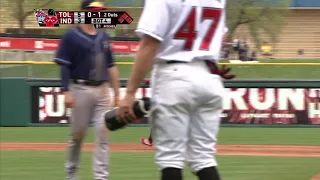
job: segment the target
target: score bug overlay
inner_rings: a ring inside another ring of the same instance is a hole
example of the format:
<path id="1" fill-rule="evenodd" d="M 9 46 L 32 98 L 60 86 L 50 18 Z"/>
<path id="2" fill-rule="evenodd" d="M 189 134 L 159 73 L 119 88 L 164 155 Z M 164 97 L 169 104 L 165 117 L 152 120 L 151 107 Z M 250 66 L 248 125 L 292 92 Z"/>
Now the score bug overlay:
<path id="1" fill-rule="evenodd" d="M 55 10 L 53 9 L 49 9 L 44 8 L 40 9 L 35 9 L 35 16 L 38 23 L 40 27 L 59 27 L 59 21 Z"/>
<path id="2" fill-rule="evenodd" d="M 94 11 L 90 12 L 86 11 L 57 11 L 50 9 L 43 8 L 41 9 L 35 9 L 35 16 L 39 26 L 46 27 L 58 27 L 62 24 L 93 24 L 97 28 L 115 28 L 119 24 L 129 24 L 134 20 L 127 12 L 121 11 L 117 12 L 99 11 Z"/>

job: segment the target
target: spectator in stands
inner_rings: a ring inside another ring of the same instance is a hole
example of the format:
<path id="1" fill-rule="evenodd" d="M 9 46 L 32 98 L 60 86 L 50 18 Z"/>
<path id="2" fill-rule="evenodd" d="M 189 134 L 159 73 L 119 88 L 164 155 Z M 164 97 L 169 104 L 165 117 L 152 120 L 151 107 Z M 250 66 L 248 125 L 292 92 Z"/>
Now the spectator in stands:
<path id="1" fill-rule="evenodd" d="M 299 59 L 303 59 L 304 55 L 304 49 L 298 49 L 297 54 L 297 58 Z"/>
<path id="2" fill-rule="evenodd" d="M 226 32 L 223 38 L 223 39 L 222 54 L 223 52 L 222 57 L 224 59 L 228 59 L 230 55 L 230 48 L 233 43 L 230 41 L 230 38 L 228 34 Z"/>
<path id="3" fill-rule="evenodd" d="M 248 61 L 249 59 L 248 54 L 249 50 L 249 46 L 246 39 L 243 41 L 242 52 L 243 61 Z"/>
<path id="4" fill-rule="evenodd" d="M 234 51 L 237 52 L 239 50 L 240 44 L 240 40 L 237 38 L 236 37 L 233 41 L 232 46 Z"/>
<path id="5" fill-rule="evenodd" d="M 245 61 L 245 50 L 240 46 L 240 47 L 238 51 L 239 60 L 244 61 Z"/>
<path id="6" fill-rule="evenodd" d="M 269 43 L 265 41 L 261 47 L 261 54 L 264 56 L 272 56 L 272 47 Z"/>
<path id="7" fill-rule="evenodd" d="M 240 45 L 240 41 L 238 37 L 237 36 L 234 40 L 233 38 L 232 46 L 233 52 L 235 55 L 235 60 L 236 58 L 237 53 L 240 57 L 240 55 L 239 52 Z M 239 60 L 240 58 L 239 56 Z"/>
<path id="8" fill-rule="evenodd" d="M 251 61 L 256 61 L 257 59 L 257 54 L 255 50 L 253 50 L 250 57 L 248 58 L 250 62 Z"/>
<path id="9" fill-rule="evenodd" d="M 228 59 L 230 54 L 230 48 L 228 47 L 224 47 L 223 50 L 223 59 Z"/>

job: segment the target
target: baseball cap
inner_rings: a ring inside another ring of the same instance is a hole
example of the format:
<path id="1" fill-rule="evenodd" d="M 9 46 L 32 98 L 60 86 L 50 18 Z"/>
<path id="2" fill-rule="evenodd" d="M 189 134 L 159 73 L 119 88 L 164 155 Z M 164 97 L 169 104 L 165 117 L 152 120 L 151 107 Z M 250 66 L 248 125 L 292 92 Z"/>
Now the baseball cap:
<path id="1" fill-rule="evenodd" d="M 105 8 L 103 3 L 101 1 L 93 0 L 82 0 L 81 5 L 81 10 L 104 10 L 107 8 Z"/>

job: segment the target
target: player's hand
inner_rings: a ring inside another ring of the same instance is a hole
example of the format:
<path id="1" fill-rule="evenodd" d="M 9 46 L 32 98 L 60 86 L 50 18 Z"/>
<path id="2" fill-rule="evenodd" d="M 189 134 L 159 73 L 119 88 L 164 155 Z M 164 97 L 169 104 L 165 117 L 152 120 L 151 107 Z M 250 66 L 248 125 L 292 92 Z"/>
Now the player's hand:
<path id="1" fill-rule="evenodd" d="M 117 113 L 118 120 L 119 120 L 127 124 L 133 122 L 136 118 L 136 117 L 133 111 L 133 107 L 135 100 L 135 96 L 132 94 L 126 94 L 124 98 L 120 101 L 119 106 L 118 115 Z"/>
<path id="2" fill-rule="evenodd" d="M 236 77 L 236 75 L 232 74 L 228 74 L 231 70 L 231 68 L 229 68 L 224 65 L 219 69 L 220 68 L 216 65 L 217 64 L 209 61 L 206 61 L 206 63 L 212 74 L 216 74 L 220 76 L 225 79 L 232 79 Z"/>
<path id="3" fill-rule="evenodd" d="M 75 102 L 75 101 L 71 92 L 70 91 L 66 91 L 63 93 L 65 97 L 64 100 L 65 106 L 68 108 L 72 108 L 74 106 Z"/>
<path id="4" fill-rule="evenodd" d="M 120 105 L 120 101 L 119 97 L 115 97 L 114 100 L 114 106 L 117 107 Z"/>
<path id="5" fill-rule="evenodd" d="M 231 70 L 231 68 L 229 68 L 224 65 L 218 70 L 220 76 L 224 78 L 225 79 L 231 79 L 235 78 L 236 75 L 232 74 L 228 74 Z"/>

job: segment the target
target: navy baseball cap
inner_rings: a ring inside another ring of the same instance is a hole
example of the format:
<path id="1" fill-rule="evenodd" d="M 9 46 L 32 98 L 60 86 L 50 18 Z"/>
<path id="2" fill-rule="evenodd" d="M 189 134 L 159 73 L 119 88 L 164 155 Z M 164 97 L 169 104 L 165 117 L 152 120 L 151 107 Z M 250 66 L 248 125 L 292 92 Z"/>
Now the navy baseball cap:
<path id="1" fill-rule="evenodd" d="M 104 10 L 107 8 L 105 8 L 103 3 L 101 1 L 93 0 L 82 0 L 81 5 L 81 10 Z"/>

